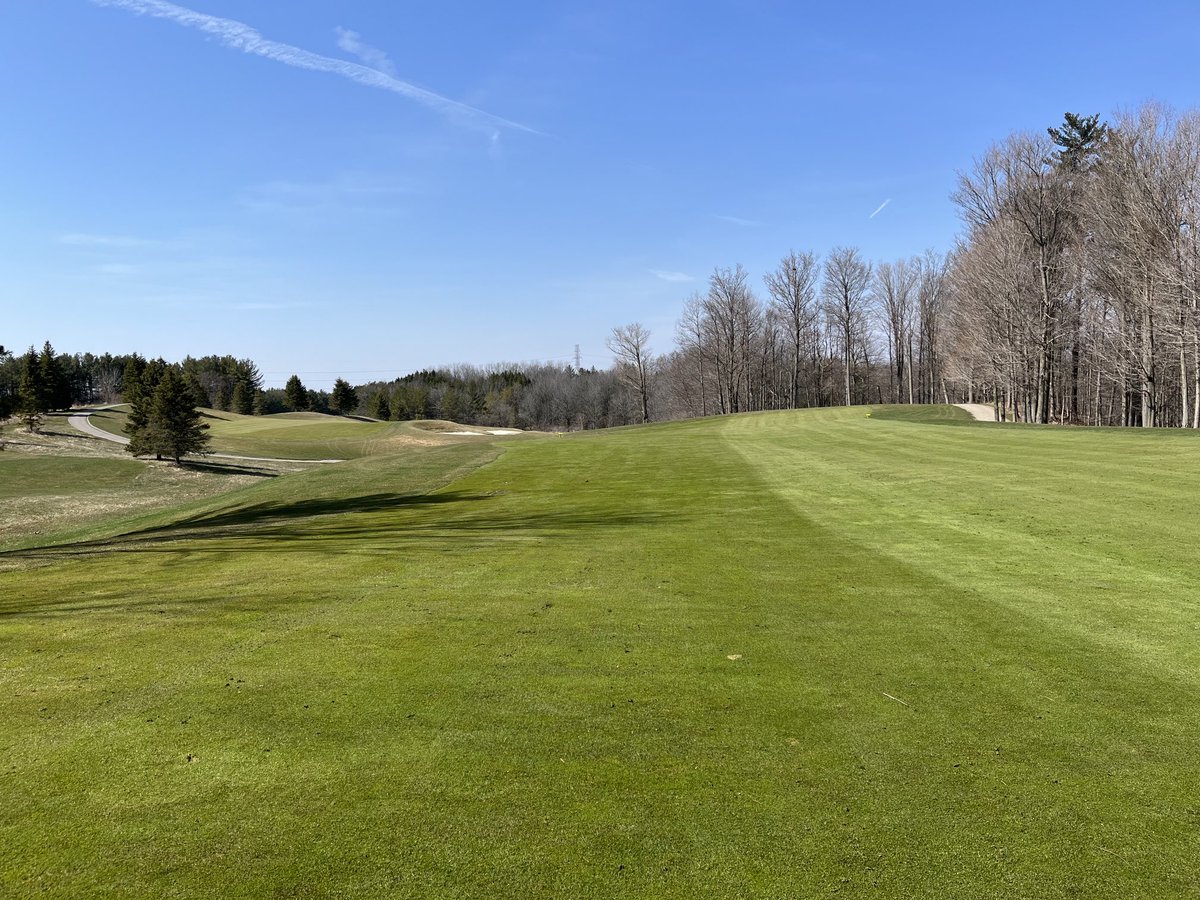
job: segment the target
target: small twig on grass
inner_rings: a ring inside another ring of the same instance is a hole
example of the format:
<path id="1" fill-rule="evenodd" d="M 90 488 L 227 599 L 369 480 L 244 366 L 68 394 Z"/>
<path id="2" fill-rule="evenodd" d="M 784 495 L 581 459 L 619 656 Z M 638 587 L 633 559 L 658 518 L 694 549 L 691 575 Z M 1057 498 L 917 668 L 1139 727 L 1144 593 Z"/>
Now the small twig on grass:
<path id="1" fill-rule="evenodd" d="M 907 707 L 910 707 L 910 704 L 905 701 L 886 692 L 881 692 L 884 696 L 890 699 Z"/>

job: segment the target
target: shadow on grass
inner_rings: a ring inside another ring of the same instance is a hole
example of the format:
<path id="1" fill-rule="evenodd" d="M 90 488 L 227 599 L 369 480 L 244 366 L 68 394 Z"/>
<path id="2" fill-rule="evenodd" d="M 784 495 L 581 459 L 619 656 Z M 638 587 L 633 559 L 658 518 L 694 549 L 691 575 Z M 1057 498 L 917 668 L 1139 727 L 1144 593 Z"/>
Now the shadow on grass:
<path id="1" fill-rule="evenodd" d="M 500 499 L 491 493 L 446 492 L 433 494 L 380 493 L 351 497 L 313 498 L 290 502 L 265 502 L 195 515 L 169 524 L 132 531 L 109 538 L 0 552 L 0 564 L 45 566 L 73 559 L 121 554 L 160 554 L 183 564 L 198 555 L 215 556 L 246 553 L 365 554 L 387 555 L 401 551 L 455 552 L 484 547 L 526 549 L 532 540 L 595 540 L 597 533 L 614 529 L 652 526 L 679 518 L 675 513 L 612 511 L 605 509 L 498 509 L 486 501 Z M 29 601 L 18 598 L 0 599 L 0 618 L 60 613 L 98 608 L 66 596 L 61 602 Z M 114 607 L 145 605 L 132 596 Z"/>
<path id="2" fill-rule="evenodd" d="M 222 475 L 243 475 L 267 478 L 277 477 L 280 472 L 261 466 L 256 466 L 251 463 L 237 463 L 233 461 L 224 462 L 216 460 L 206 461 L 202 458 L 188 457 L 183 460 L 182 467 L 189 470 Z"/>

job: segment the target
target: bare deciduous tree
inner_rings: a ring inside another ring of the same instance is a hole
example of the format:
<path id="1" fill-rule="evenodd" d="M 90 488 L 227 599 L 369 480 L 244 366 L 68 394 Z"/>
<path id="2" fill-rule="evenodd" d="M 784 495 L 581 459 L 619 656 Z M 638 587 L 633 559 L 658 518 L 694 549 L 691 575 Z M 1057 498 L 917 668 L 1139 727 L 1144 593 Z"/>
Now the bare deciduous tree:
<path id="1" fill-rule="evenodd" d="M 614 354 L 617 364 L 617 370 L 621 379 L 636 395 L 640 404 L 642 423 L 649 422 L 649 376 L 651 357 L 648 347 L 650 336 L 649 330 L 639 323 L 635 323 L 615 328 L 607 341 L 608 349 Z"/>

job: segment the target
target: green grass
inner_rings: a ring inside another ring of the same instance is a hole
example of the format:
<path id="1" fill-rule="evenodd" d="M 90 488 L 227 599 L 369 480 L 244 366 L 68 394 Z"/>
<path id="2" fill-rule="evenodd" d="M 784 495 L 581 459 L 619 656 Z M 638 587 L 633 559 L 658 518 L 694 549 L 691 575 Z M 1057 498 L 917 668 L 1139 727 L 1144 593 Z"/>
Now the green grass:
<path id="1" fill-rule="evenodd" d="M 438 442 L 476 439 L 443 435 L 446 428 L 430 428 L 430 424 L 449 426 L 453 423 L 378 422 L 312 413 L 286 413 L 267 416 L 247 416 L 213 410 L 203 410 L 204 420 L 210 427 L 211 448 L 214 452 L 254 457 L 308 460 L 327 459 L 351 459 L 396 452 L 408 446 Z M 123 408 L 92 413 L 91 422 L 103 430 L 123 437 L 127 413 Z M 449 430 L 470 430 L 464 426 L 454 426 Z"/>
<path id="2" fill-rule="evenodd" d="M 157 513 L 72 543 L 1 555 L 0 635 L 0 893 L 57 895 L 764 896 L 1190 896 L 1200 892 L 1199 649 L 1194 511 L 1200 501 L 1197 435 L 1010 427 L 911 420 L 904 410 L 875 408 L 752 415 L 506 443 L 426 447 L 281 478 L 170 514 Z"/>

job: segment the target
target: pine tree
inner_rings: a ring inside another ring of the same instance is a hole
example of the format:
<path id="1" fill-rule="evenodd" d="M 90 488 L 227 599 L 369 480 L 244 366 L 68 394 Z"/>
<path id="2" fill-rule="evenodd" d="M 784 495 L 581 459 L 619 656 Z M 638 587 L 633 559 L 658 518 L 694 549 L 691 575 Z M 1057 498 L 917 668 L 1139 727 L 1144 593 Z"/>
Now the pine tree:
<path id="1" fill-rule="evenodd" d="M 41 378 L 41 369 L 38 355 L 32 346 L 23 357 L 21 373 L 17 391 L 15 410 L 20 421 L 31 434 L 38 431 L 47 411 L 46 402 L 46 390 Z"/>
<path id="2" fill-rule="evenodd" d="M 1054 144 L 1059 147 L 1058 156 L 1060 163 L 1070 171 L 1079 171 L 1087 168 L 1104 146 L 1110 135 L 1109 125 L 1100 121 L 1098 113 L 1086 117 L 1066 111 L 1062 128 L 1049 127 L 1047 131 Z"/>
<path id="3" fill-rule="evenodd" d="M 169 369 L 163 359 L 147 361 L 135 355 L 125 367 L 123 398 L 130 407 L 124 429 L 131 439 L 127 449 L 136 456 L 153 454 L 161 459 L 161 451 L 155 448 L 150 438 L 151 412 L 152 402 L 156 389 Z"/>
<path id="4" fill-rule="evenodd" d="M 391 413 L 387 389 L 380 389 L 373 397 L 370 404 L 370 415 L 374 418 L 382 420 L 389 420 Z"/>
<path id="5" fill-rule="evenodd" d="M 298 376 L 294 374 L 287 381 L 284 389 L 285 403 L 289 410 L 296 411 L 302 411 L 309 408 L 309 400 L 308 393 Z"/>
<path id="6" fill-rule="evenodd" d="M 13 413 L 13 403 L 15 398 L 12 396 L 14 389 L 10 383 L 5 383 L 6 379 L 0 380 L 0 422 L 7 418 Z M 0 367 L 8 368 L 4 364 L 11 354 L 4 346 L 0 345 Z"/>
<path id="7" fill-rule="evenodd" d="M 358 406 L 358 398 L 355 389 L 343 379 L 338 378 L 335 382 L 329 405 L 331 410 L 340 415 L 349 415 L 355 412 Z"/>
<path id="8" fill-rule="evenodd" d="M 46 411 L 52 410 L 69 409 L 72 400 L 70 384 L 61 361 L 55 353 L 50 342 L 46 340 L 38 360 L 43 397 L 43 402 Z"/>
<path id="9" fill-rule="evenodd" d="M 238 380 L 234 385 L 231 400 L 230 407 L 233 412 L 243 415 L 250 415 L 253 411 L 253 390 L 244 380 Z"/>
<path id="10" fill-rule="evenodd" d="M 173 368 L 166 368 L 145 405 L 145 423 L 132 432 L 127 451 L 136 455 L 154 455 L 158 458 L 170 458 L 179 466 L 183 455 L 207 452 L 210 438 L 207 434 L 208 425 L 202 422 L 187 384 Z"/>

